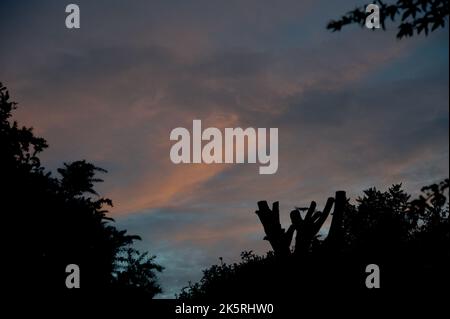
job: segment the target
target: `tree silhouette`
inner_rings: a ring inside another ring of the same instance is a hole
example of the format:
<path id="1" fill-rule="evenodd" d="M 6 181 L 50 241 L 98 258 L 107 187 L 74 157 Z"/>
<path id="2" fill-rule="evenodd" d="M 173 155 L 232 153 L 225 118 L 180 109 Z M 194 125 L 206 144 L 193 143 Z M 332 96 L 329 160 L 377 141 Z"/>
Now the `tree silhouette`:
<path id="1" fill-rule="evenodd" d="M 380 23 L 382 28 L 386 30 L 386 22 L 389 18 L 392 22 L 400 18 L 401 22 L 398 27 L 397 38 L 411 37 L 415 33 L 420 35 L 423 31 L 426 35 L 440 28 L 444 28 L 449 14 L 449 0 L 399 0 L 393 4 L 387 4 L 379 0 L 374 2 L 380 7 Z M 334 31 L 339 31 L 345 26 L 351 24 L 357 24 L 364 28 L 366 17 L 371 13 L 366 13 L 365 6 L 351 11 L 337 20 L 333 20 L 328 23 L 327 29 Z"/>
<path id="2" fill-rule="evenodd" d="M 6 277 L 10 288 L 19 290 L 28 289 L 52 294 L 67 290 L 65 284 L 65 267 L 70 264 L 77 264 L 80 268 L 80 292 L 115 290 L 116 291 L 133 289 L 151 297 L 162 290 L 156 282 L 155 271 L 161 271 L 162 267 L 154 263 L 153 257 L 148 258 L 130 247 L 134 241 L 139 240 L 139 236 L 130 235 L 124 230 L 118 230 L 114 225 L 113 219 L 107 216 L 107 207 L 113 205 L 110 199 L 99 197 L 94 188 L 94 184 L 103 181 L 95 176 L 106 171 L 83 160 L 65 164 L 58 171 L 60 178 L 56 178 L 41 165 L 38 155 L 48 146 L 45 140 L 34 135 L 32 128 L 20 127 L 17 122 L 11 120 L 12 114 L 17 105 L 11 101 L 7 89 L 0 84 L 0 205 L 2 216 L 2 232 L 6 238 L 4 255 L 7 259 L 8 273 Z"/>
<path id="3" fill-rule="evenodd" d="M 143 292 L 152 296 L 153 296 L 163 291 L 158 283 L 157 285 L 155 271 L 161 272 L 164 268 L 154 262 L 155 256 L 148 256 L 148 253 L 141 253 L 136 249 L 129 247 L 117 259 L 116 268 L 114 272 L 115 284 L 119 287 L 126 287 L 129 291 L 136 292 Z"/>

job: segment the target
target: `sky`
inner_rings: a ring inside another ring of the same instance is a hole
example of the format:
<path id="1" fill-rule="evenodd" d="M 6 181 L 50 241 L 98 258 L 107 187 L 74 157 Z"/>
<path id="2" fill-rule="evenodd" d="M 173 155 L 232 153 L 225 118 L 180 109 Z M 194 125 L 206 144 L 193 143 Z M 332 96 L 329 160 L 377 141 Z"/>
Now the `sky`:
<path id="1" fill-rule="evenodd" d="M 286 0 L 198 1 L 75 1 L 81 9 L 81 29 L 65 28 L 65 1 L 20 1 L 2 0 L 0 4 L 0 81 L 8 87 L 13 100 L 19 102 L 15 117 L 22 125 L 33 126 L 36 134 L 45 138 L 50 146 L 41 156 L 44 165 L 53 172 L 65 162 L 85 159 L 109 171 L 101 177 L 106 181 L 97 187 L 100 194 L 113 199 L 114 205 L 110 213 L 120 227 L 143 238 L 138 247 L 155 255 L 165 269 L 159 278 L 164 291 L 160 298 L 172 297 L 191 281 L 198 281 L 203 269 L 223 258 L 225 262 L 237 261 L 242 250 L 264 253 L 270 249 L 254 211 L 258 200 L 279 201 L 283 224 L 288 225 L 287 213 L 295 206 L 307 206 L 311 200 L 317 200 L 320 209 L 335 191 L 344 190 L 353 199 L 372 186 L 383 189 L 394 183 L 402 183 L 407 190 L 416 194 L 419 188 L 449 176 L 449 36 L 447 28 L 426 36 L 396 40 L 396 25 L 389 24 L 386 31 L 372 31 L 351 26 L 333 34 L 325 25 L 365 1 Z M 169 155 L 173 142 L 169 140 L 170 131 L 177 127 L 191 128 L 193 119 L 201 119 L 203 127 L 250 127 L 279 128 L 279 169 L 274 175 L 260 175 L 256 164 L 172 164 Z"/>

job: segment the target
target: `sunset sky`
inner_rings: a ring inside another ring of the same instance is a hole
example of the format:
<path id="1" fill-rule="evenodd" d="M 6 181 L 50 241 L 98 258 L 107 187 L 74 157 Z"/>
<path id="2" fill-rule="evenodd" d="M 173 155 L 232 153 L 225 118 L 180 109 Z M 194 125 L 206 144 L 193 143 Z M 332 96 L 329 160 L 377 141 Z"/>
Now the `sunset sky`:
<path id="1" fill-rule="evenodd" d="M 237 261 L 242 250 L 253 250 L 259 253 L 269 250 L 269 244 L 263 240 L 263 231 L 254 212 L 258 200 L 279 201 L 285 225 L 291 207 L 307 205 L 314 198 L 322 208 L 327 197 L 342 188 L 353 198 L 372 185 L 383 189 L 393 183 L 402 182 L 407 190 L 415 193 L 421 187 L 449 176 L 449 36 L 448 27 L 425 37 L 396 40 L 396 26 L 388 24 L 388 31 L 372 31 L 351 26 L 336 34 L 327 30 L 325 24 L 366 1 L 266 1 L 262 0 L 220 1 L 26 1 L 2 0 L 0 4 L 0 80 L 19 104 L 15 117 L 22 125 L 33 126 L 37 135 L 44 137 L 50 146 L 42 155 L 43 164 L 54 172 L 64 162 L 85 159 L 109 171 L 101 177 L 106 181 L 98 186 L 99 193 L 113 200 L 112 214 L 119 226 L 143 238 L 138 247 L 158 256 L 158 261 L 166 268 L 161 277 L 165 297 L 171 297 L 189 282 L 199 280 L 203 268 L 217 262 L 220 255 L 227 262 Z M 258 175 L 258 164 L 173 164 L 169 158 L 171 129 L 178 127 L 192 128 L 192 119 L 200 119 L 205 127 L 273 127 L 279 130 L 279 168 L 275 175 Z M 65 28 L 65 6 L 72 2 L 81 8 L 81 29 Z"/>

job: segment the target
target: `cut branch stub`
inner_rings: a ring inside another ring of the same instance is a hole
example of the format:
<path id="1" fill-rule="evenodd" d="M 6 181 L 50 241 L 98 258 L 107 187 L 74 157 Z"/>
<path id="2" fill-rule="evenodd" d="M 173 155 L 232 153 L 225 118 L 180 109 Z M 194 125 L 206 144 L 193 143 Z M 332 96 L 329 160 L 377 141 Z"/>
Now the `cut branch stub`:
<path id="1" fill-rule="evenodd" d="M 334 210 L 332 216 L 333 216 L 326 242 L 329 248 L 335 249 L 339 248 L 342 244 L 343 240 L 343 220 L 345 209 L 347 204 L 346 191 L 338 191 L 336 193 Z"/>
<path id="2" fill-rule="evenodd" d="M 290 215 L 292 224 L 297 232 L 296 237 L 296 241 L 294 253 L 298 255 L 305 253 L 308 251 L 314 239 L 315 238 L 329 215 L 334 202 L 334 198 L 328 198 L 327 202 L 323 211 L 324 212 L 316 211 L 316 202 L 312 201 L 304 218 L 302 218 L 299 209 L 293 210 Z"/>
<path id="3" fill-rule="evenodd" d="M 281 226 L 279 214 L 279 202 L 274 202 L 271 210 L 269 207 L 267 201 L 258 201 L 258 210 L 255 212 L 258 216 L 263 226 L 266 235 L 264 239 L 269 241 L 276 255 L 281 256 L 286 256 L 290 254 L 290 245 L 292 238 L 293 233 L 293 229 L 289 229 L 287 233 L 285 231 Z"/>

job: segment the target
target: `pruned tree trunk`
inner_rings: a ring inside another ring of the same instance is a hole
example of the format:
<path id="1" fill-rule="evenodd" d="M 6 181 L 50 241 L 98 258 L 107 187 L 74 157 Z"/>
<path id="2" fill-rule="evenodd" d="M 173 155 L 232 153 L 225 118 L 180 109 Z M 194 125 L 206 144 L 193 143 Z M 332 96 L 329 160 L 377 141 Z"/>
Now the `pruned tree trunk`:
<path id="1" fill-rule="evenodd" d="M 263 239 L 269 241 L 276 256 L 285 257 L 290 255 L 290 245 L 292 240 L 294 229 L 290 226 L 287 232 L 281 226 L 279 214 L 279 202 L 274 202 L 271 210 L 269 207 L 267 201 L 261 201 L 257 203 L 259 209 L 255 212 L 258 216 L 263 226 L 266 235 Z"/>
<path id="2" fill-rule="evenodd" d="M 343 240 L 343 218 L 347 200 L 345 191 L 337 191 L 335 198 L 329 197 L 323 211 L 316 211 L 316 202 L 312 201 L 308 209 L 303 209 L 297 208 L 290 213 L 291 223 L 287 231 L 281 226 L 279 212 L 279 202 L 274 202 L 270 210 L 267 201 L 262 201 L 258 202 L 258 209 L 256 212 L 263 226 L 266 235 L 264 239 L 269 241 L 276 256 L 281 257 L 286 257 L 291 255 L 300 256 L 309 252 L 312 242 L 317 236 L 321 228 L 328 217 L 334 204 L 333 217 L 328 235 L 325 242 L 328 248 L 335 249 L 341 245 Z M 296 232 L 295 247 L 291 252 L 291 244 L 294 232 Z M 302 210 L 307 210 L 304 219 L 301 215 Z"/>

